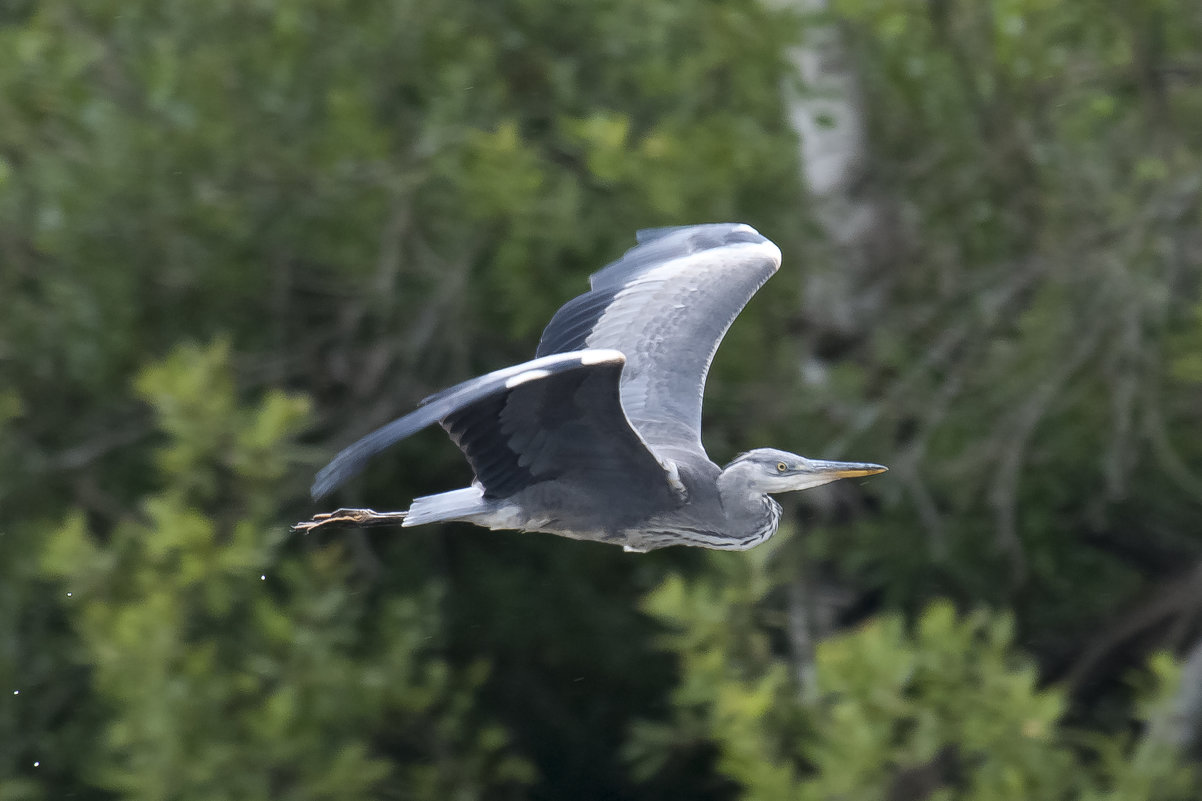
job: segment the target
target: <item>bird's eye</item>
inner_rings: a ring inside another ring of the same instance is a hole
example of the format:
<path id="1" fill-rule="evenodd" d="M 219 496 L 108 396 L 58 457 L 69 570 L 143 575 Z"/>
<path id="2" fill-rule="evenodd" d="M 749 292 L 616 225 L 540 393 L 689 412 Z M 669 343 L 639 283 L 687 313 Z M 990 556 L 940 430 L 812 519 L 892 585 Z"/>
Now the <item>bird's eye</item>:
<path id="1" fill-rule="evenodd" d="M 776 464 L 776 468 L 778 472 L 783 473 L 787 471 L 788 467 L 785 462 L 781 461 Z"/>

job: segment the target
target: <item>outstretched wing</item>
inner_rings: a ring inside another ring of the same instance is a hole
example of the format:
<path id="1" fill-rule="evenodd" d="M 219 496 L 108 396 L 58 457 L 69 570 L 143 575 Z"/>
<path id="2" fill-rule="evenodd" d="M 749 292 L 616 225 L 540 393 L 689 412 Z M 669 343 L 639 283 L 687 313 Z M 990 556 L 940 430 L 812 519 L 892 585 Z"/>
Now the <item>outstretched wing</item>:
<path id="1" fill-rule="evenodd" d="M 590 278 L 591 291 L 570 301 L 558 311 L 544 331 L 536 354 L 540 356 L 589 348 L 616 349 L 627 356 L 621 387 L 622 404 L 629 421 L 653 450 L 666 455 L 688 451 L 705 454 L 700 437 L 702 399 L 706 376 L 719 343 L 739 312 L 780 265 L 781 255 L 777 246 L 746 224 L 711 224 L 639 231 L 637 246 Z"/>
<path id="2" fill-rule="evenodd" d="M 430 398 L 419 409 L 371 433 L 341 452 L 319 473 L 311 494 L 318 499 L 358 472 L 374 454 L 437 421 L 464 452 L 488 498 L 504 498 L 536 485 L 553 480 L 560 495 L 574 493 L 578 506 L 623 504 L 640 506 L 645 513 L 671 508 L 680 502 L 672 478 L 635 431 L 622 410 L 619 387 L 625 356 L 613 350 L 584 350 L 540 358 L 461 383 Z M 641 510 L 621 509 L 624 514 Z"/>

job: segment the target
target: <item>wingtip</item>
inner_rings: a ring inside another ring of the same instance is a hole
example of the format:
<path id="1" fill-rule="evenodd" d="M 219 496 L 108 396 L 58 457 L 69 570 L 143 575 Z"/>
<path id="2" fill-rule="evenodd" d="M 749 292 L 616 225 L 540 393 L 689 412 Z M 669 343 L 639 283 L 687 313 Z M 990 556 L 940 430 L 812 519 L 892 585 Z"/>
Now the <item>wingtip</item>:
<path id="1" fill-rule="evenodd" d="M 328 485 L 319 478 L 310 488 L 309 493 L 311 500 L 315 502 L 320 501 L 332 491 L 333 487 Z"/>
<path id="2" fill-rule="evenodd" d="M 330 494 L 354 473 L 348 473 L 339 463 L 340 459 L 336 456 L 333 461 L 317 473 L 310 489 L 310 496 L 313 501 L 319 501 Z"/>
<path id="3" fill-rule="evenodd" d="M 778 245 L 770 240 L 767 239 L 759 246 L 764 248 L 768 257 L 775 265 L 774 269 L 778 271 L 783 261 L 783 255 Z"/>

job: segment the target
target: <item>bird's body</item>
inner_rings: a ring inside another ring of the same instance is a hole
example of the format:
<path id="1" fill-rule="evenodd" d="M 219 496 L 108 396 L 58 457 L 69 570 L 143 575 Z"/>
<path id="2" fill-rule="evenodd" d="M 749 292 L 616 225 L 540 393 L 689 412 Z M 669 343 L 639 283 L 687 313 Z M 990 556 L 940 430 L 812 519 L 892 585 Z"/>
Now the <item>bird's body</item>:
<path id="1" fill-rule="evenodd" d="M 681 488 L 677 498 L 668 500 L 661 511 L 624 510 L 618 507 L 604 507 L 597 503 L 596 494 L 587 487 L 535 485 L 506 499 L 489 500 L 480 485 L 415 500 L 401 525 L 409 526 L 449 519 L 460 520 L 493 529 L 516 529 L 551 533 L 575 539 L 621 544 L 626 550 L 642 552 L 672 545 L 688 545 L 741 551 L 760 543 L 775 533 L 782 509 L 769 495 L 724 486 L 722 469 L 708 460 L 692 465 L 676 464 Z"/>
<path id="2" fill-rule="evenodd" d="M 742 551 L 768 539 L 777 528 L 782 510 L 769 494 L 808 488 L 841 478 L 878 473 L 886 468 L 871 464 L 815 461 L 774 449 L 749 450 L 722 469 L 708 458 L 700 439 L 702 393 L 710 362 L 724 334 L 748 300 L 780 266 L 780 249 L 746 224 L 714 224 L 639 232 L 639 246 L 591 277 L 592 290 L 562 306 L 545 329 L 534 360 L 473 379 L 428 398 L 418 410 L 371 433 L 339 454 L 318 476 L 312 494 L 320 498 L 358 472 L 372 455 L 429 424 L 439 423 L 462 450 L 477 474 L 471 487 L 416 499 L 407 512 L 381 513 L 363 509 L 340 510 L 297 526 L 302 531 L 329 524 L 373 525 L 393 522 L 408 526 L 461 520 L 490 528 L 548 532 L 575 539 L 615 543 L 635 552 L 675 545 Z"/>

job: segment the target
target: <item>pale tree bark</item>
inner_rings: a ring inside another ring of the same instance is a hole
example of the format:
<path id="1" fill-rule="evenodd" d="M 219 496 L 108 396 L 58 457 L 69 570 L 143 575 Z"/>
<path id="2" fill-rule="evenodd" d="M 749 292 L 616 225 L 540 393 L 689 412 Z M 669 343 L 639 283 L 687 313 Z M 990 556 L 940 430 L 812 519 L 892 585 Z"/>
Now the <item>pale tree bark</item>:
<path id="1" fill-rule="evenodd" d="M 1150 721 L 1143 748 L 1166 746 L 1187 751 L 1199 742 L 1202 723 L 1202 639 L 1199 639 L 1184 655 L 1181 667 L 1180 683 L 1176 692 L 1161 711 Z"/>
<path id="2" fill-rule="evenodd" d="M 765 0 L 777 7 L 789 6 L 805 15 L 805 39 L 788 53 L 795 74 L 783 83 L 788 120 L 798 136 L 800 176 L 822 238 L 805 247 L 803 311 L 808 341 L 801 367 L 805 382 L 817 385 L 825 383 L 827 371 L 821 341 L 855 341 L 863 336 L 882 307 L 888 228 L 882 204 L 869 190 L 867 124 L 858 82 L 838 24 L 830 15 L 829 0 Z M 798 575 L 788 588 L 787 607 L 788 629 L 796 677 L 804 698 L 816 694 L 818 680 L 813 669 L 815 644 L 834 629 L 839 610 L 848 603 L 846 591 L 829 582 L 816 581 L 814 572 L 799 562 Z"/>
<path id="3" fill-rule="evenodd" d="M 812 252 L 805 267 L 804 308 L 808 321 L 819 333 L 854 339 L 863 334 L 881 307 L 892 234 L 884 204 L 870 189 L 866 114 L 853 64 L 837 20 L 831 16 L 829 0 L 770 0 L 779 6 L 790 2 L 807 20 L 803 41 L 788 56 L 799 80 L 785 83 L 785 101 L 788 118 L 800 141 L 801 180 L 811 199 L 813 216 L 826 240 Z M 816 362 L 806 371 L 822 369 Z"/>

